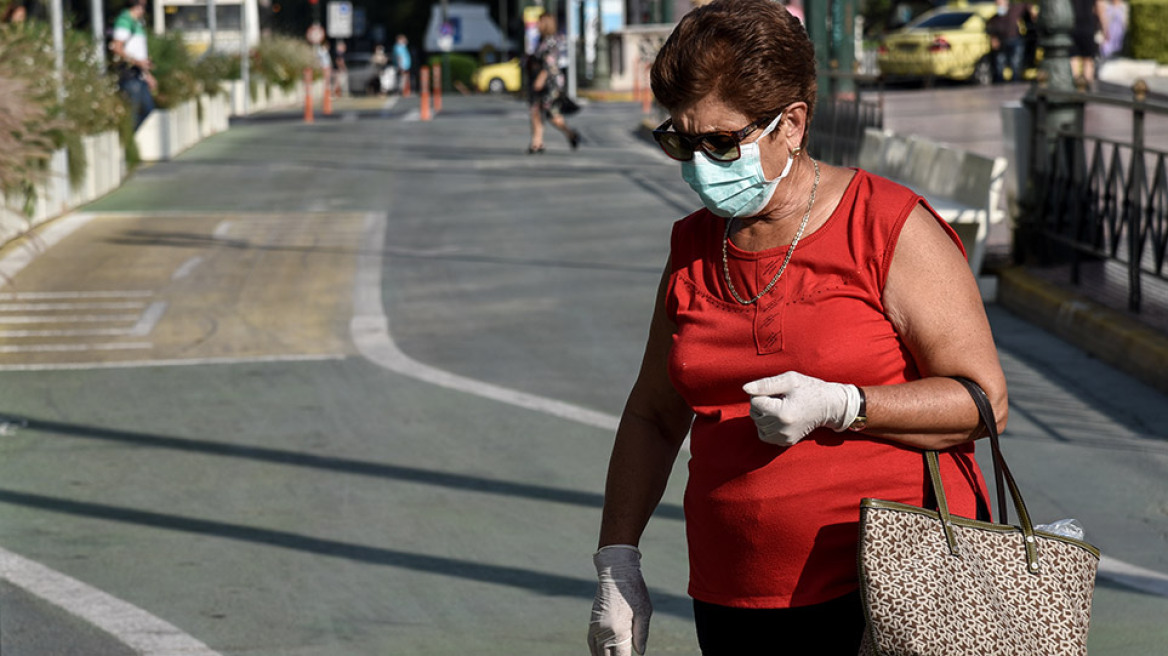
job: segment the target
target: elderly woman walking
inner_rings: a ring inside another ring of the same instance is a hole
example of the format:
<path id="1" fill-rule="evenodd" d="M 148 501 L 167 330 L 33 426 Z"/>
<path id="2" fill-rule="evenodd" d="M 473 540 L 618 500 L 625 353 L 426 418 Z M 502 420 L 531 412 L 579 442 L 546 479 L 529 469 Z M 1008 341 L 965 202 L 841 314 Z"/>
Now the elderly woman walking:
<path id="1" fill-rule="evenodd" d="M 1000 426 L 1007 420 L 1006 384 L 976 283 L 954 232 L 924 199 L 904 187 L 866 172 L 820 164 L 805 150 L 816 101 L 816 60 L 805 29 L 780 4 L 766 0 L 716 0 L 685 15 L 661 49 L 652 68 L 652 91 L 670 116 L 653 134 L 705 207 L 676 222 L 640 372 L 623 413 L 610 459 L 596 565 L 599 582 L 588 635 L 593 655 L 624 655 L 645 650 L 652 605 L 641 572 L 639 542 L 687 433 L 690 437 L 689 476 L 684 501 L 695 624 L 703 655 L 737 653 L 856 655 L 864 627 L 856 563 L 859 502 L 867 496 L 926 506 L 924 449 L 941 449 L 947 498 L 956 515 L 988 514 L 985 485 L 974 458 L 974 440 L 982 435 L 977 408 L 955 375 L 973 379 L 987 391 Z"/>

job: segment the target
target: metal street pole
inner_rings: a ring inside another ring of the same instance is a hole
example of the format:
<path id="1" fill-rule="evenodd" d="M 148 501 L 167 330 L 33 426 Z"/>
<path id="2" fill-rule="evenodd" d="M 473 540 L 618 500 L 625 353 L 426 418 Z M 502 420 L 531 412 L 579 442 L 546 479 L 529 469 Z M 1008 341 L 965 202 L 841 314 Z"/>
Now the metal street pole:
<path id="1" fill-rule="evenodd" d="M 442 56 L 442 79 L 441 83 L 443 91 L 451 89 L 450 54 L 448 49 L 444 49 Z M 444 27 L 448 24 L 449 16 L 449 0 L 441 0 L 441 19 Z"/>
<path id="2" fill-rule="evenodd" d="M 95 56 L 100 68 L 104 70 L 106 62 L 104 43 L 104 13 L 102 0 L 91 0 L 91 24 L 94 43 Z"/>
<path id="3" fill-rule="evenodd" d="M 62 0 L 50 0 L 50 15 L 55 61 L 55 74 L 58 100 L 63 103 L 65 99 L 64 80 L 64 40 L 63 17 Z"/>
<path id="4" fill-rule="evenodd" d="M 250 54 L 248 9 L 250 4 L 253 0 L 242 0 L 240 4 L 241 12 L 240 22 L 241 26 L 241 78 L 244 90 L 243 99 L 243 113 L 246 117 L 250 112 Z"/>
<path id="5" fill-rule="evenodd" d="M 508 44 L 509 38 L 508 17 L 507 8 L 508 0 L 500 0 L 500 16 L 501 28 L 503 33 L 504 41 L 503 49 L 505 52 L 501 53 L 499 61 L 504 61 L 509 52 Z"/>
<path id="6" fill-rule="evenodd" d="M 568 49 L 567 92 L 569 97 L 575 98 L 577 94 L 576 55 L 578 24 L 580 0 L 568 0 L 567 7 L 567 39 Z"/>
<path id="7" fill-rule="evenodd" d="M 207 52 L 214 52 L 216 48 L 216 30 L 217 32 L 216 0 L 207 0 L 207 22 L 209 34 L 209 38 Z"/>

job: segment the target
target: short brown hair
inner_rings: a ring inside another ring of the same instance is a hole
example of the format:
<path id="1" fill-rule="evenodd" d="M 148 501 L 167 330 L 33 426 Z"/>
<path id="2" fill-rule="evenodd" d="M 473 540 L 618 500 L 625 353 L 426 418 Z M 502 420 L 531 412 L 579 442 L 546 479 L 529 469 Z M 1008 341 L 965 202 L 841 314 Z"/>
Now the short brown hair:
<path id="1" fill-rule="evenodd" d="M 780 4 L 771 0 L 716 0 L 686 13 L 658 53 L 651 70 L 651 85 L 658 102 L 669 111 L 687 108 L 713 93 L 735 110 L 755 119 L 771 118 L 792 102 L 803 101 L 808 105 L 808 125 L 813 113 L 817 91 L 814 49 L 803 25 Z"/>

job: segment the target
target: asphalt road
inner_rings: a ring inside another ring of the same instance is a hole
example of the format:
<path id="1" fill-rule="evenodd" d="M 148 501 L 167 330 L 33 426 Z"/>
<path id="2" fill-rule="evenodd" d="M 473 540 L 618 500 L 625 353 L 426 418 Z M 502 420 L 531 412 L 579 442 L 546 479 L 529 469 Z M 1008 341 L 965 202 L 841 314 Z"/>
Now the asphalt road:
<path id="1" fill-rule="evenodd" d="M 636 370 L 672 221 L 697 206 L 670 160 L 632 134 L 641 114 L 635 104 L 591 105 L 574 120 L 586 139 L 576 154 L 551 133 L 546 155 L 527 156 L 526 108 L 511 99 L 455 97 L 432 123 L 417 122 L 414 103 L 355 105 L 309 127 L 287 116 L 241 122 L 171 162 L 141 169 L 124 188 L 61 223 L 59 234 L 0 252 L 38 254 L 0 289 L 0 422 L 0 651 L 6 656 L 57 654 L 348 655 L 369 654 L 581 654 L 594 584 L 591 564 L 612 429 Z M 1168 407 L 1164 397 L 991 306 L 1013 402 L 1006 452 L 1040 522 L 1074 515 L 1113 563 L 1096 591 L 1092 654 L 1155 654 L 1168 636 L 1168 521 Z M 684 461 L 642 544 L 655 604 L 650 653 L 695 655 L 680 509 Z"/>

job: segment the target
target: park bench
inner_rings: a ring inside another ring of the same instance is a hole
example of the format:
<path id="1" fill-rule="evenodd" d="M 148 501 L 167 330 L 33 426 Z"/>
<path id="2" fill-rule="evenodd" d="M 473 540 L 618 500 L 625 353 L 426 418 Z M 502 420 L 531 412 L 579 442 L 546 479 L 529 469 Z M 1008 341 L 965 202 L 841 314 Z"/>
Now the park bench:
<path id="1" fill-rule="evenodd" d="M 858 162 L 859 168 L 903 184 L 927 199 L 930 204 L 956 231 L 965 248 L 970 266 L 975 276 L 980 274 L 985 255 L 987 237 L 990 225 L 1004 221 L 1005 215 L 1001 202 L 1007 164 L 1005 157 L 990 158 L 921 137 L 898 135 L 890 131 L 870 128 L 865 131 Z"/>

